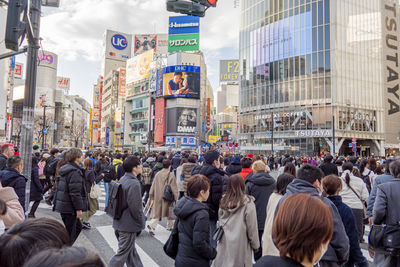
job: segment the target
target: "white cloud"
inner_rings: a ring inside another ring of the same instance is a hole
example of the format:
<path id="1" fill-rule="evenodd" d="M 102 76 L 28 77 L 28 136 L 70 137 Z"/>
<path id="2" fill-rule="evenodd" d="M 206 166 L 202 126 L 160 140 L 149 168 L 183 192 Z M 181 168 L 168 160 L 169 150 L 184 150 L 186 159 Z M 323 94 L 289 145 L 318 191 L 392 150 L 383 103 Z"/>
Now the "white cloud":
<path id="1" fill-rule="evenodd" d="M 80 75 L 84 71 L 81 59 L 88 61 L 100 63 L 102 59 L 103 41 L 103 36 L 106 29 L 110 29 L 127 33 L 154 33 L 155 28 L 157 33 L 167 33 L 168 27 L 168 17 L 179 14 L 166 12 L 166 0 L 61 0 L 61 8 L 45 8 L 41 24 L 41 33 L 43 49 L 58 53 L 61 64 L 63 60 L 76 62 L 76 73 L 62 74 L 71 77 L 71 84 L 73 85 L 74 75 Z M 220 0 L 215 8 L 208 9 L 205 17 L 201 19 L 200 46 L 204 53 L 208 64 L 209 76 L 218 76 L 218 60 L 224 50 L 237 51 L 239 36 L 239 9 L 233 9 L 233 1 Z M 95 81 L 88 81 L 88 86 Z M 238 54 L 231 56 L 237 58 Z M 216 87 L 215 81 L 212 86 Z"/>

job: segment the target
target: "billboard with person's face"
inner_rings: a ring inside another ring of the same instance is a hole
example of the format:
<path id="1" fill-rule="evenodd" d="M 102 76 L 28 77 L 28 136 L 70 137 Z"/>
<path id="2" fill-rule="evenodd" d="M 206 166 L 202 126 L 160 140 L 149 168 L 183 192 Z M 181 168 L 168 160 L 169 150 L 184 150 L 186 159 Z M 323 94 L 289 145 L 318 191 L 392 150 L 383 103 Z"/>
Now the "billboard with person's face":
<path id="1" fill-rule="evenodd" d="M 175 97 L 196 98 L 200 98 L 200 67 L 196 66 L 182 65 L 178 65 L 174 66 L 170 66 L 163 69 L 163 97 Z"/>
<path id="2" fill-rule="evenodd" d="M 188 134 L 192 134 L 197 132 L 197 109 L 195 108 L 177 107 L 179 108 L 175 108 L 167 109 L 167 133 L 175 133 Z"/>

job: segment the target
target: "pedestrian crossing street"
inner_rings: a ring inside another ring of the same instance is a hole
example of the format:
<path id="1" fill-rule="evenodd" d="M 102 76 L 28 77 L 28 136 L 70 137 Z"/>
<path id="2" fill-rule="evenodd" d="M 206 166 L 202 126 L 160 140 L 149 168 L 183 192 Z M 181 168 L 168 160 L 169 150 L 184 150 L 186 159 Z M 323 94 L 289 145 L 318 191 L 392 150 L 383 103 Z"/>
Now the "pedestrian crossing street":
<path id="1" fill-rule="evenodd" d="M 154 267 L 161 266 L 173 266 L 173 260 L 169 258 L 165 254 L 162 247 L 169 237 L 170 231 L 166 231 L 166 222 L 162 221 L 157 227 L 155 231 L 155 235 L 153 236 L 148 233 L 147 225 L 150 221 L 146 221 L 146 227 L 144 231 L 136 240 L 136 248 L 144 266 Z M 114 230 L 112 226 L 112 220 L 104 213 L 105 205 L 105 195 L 104 184 L 101 182 L 100 187 L 103 193 L 99 199 L 99 209 L 90 220 L 93 227 L 91 231 L 83 231 L 89 237 L 94 233 L 98 234 L 103 242 L 105 242 L 104 246 L 111 252 L 108 257 L 102 255 L 104 260 L 108 262 L 112 256 L 118 251 L 118 243 L 114 233 Z M 372 263 L 373 259 L 369 256 L 367 243 L 361 244 L 362 252 L 369 262 Z M 39 204 L 39 209 L 51 210 L 52 207 L 43 202 Z M 365 242 L 368 242 L 369 226 L 365 226 L 365 233 L 364 238 Z M 91 222 L 94 221 L 108 221 L 110 223 L 98 225 Z M 98 241 L 94 241 L 94 245 L 96 246 Z"/>

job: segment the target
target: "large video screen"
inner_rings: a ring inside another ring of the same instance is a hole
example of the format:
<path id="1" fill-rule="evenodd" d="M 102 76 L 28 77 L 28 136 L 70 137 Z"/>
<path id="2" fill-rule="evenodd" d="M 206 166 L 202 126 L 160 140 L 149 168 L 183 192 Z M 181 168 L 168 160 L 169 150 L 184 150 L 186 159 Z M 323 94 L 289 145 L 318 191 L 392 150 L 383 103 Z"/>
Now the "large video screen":
<path id="1" fill-rule="evenodd" d="M 196 66 L 178 65 L 174 66 L 170 66 L 163 69 L 163 97 L 171 97 L 194 98 L 200 98 L 200 67 Z"/>
<path id="2" fill-rule="evenodd" d="M 195 134 L 197 130 L 197 108 L 176 107 L 178 108 L 173 108 L 167 109 L 167 133 Z"/>

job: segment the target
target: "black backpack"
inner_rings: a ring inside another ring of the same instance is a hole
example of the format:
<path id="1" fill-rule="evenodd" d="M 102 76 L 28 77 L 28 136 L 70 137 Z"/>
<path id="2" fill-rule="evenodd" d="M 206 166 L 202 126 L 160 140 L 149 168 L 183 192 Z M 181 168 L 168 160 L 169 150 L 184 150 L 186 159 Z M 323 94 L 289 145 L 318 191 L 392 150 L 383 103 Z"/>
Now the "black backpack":
<path id="1" fill-rule="evenodd" d="M 122 163 L 117 163 L 115 164 L 110 164 L 108 168 L 109 172 L 109 177 L 111 180 L 109 181 L 113 180 L 116 180 L 118 178 L 116 169 L 118 169 L 118 168 L 121 164 Z"/>
<path id="2" fill-rule="evenodd" d="M 109 197 L 107 206 L 105 210 L 106 214 L 107 214 L 116 220 L 119 220 L 122 216 L 123 211 L 127 208 L 127 204 L 125 199 L 123 199 L 123 195 L 122 186 L 119 182 L 111 181 L 109 185 Z"/>
<path id="3" fill-rule="evenodd" d="M 43 172 L 45 176 L 55 176 L 56 172 L 56 168 L 59 160 L 55 158 L 51 159 L 48 159 L 46 162 Z"/>
<path id="4" fill-rule="evenodd" d="M 366 185 L 367 189 L 370 194 L 372 187 L 369 175 L 371 174 L 371 170 L 367 175 L 363 176 L 362 174 L 362 178 L 363 180 Z"/>

